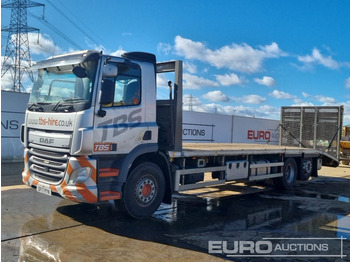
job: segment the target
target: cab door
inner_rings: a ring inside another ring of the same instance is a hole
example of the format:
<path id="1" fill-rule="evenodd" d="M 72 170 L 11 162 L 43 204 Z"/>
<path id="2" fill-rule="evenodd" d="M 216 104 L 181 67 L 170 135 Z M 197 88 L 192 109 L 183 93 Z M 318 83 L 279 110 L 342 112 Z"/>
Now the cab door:
<path id="1" fill-rule="evenodd" d="M 142 92 L 141 73 L 141 68 L 134 63 L 132 67 L 124 63 L 118 63 L 109 61 L 107 65 L 117 69 L 117 75 L 109 74 L 103 76 L 101 82 L 102 97 L 106 98 L 101 100 L 101 111 L 104 113 L 96 117 L 94 123 L 94 142 L 93 149 L 94 153 L 103 154 L 113 153 L 116 154 L 127 154 L 135 147 L 145 142 L 145 134 L 147 133 L 148 127 L 145 121 L 145 103 Z"/>

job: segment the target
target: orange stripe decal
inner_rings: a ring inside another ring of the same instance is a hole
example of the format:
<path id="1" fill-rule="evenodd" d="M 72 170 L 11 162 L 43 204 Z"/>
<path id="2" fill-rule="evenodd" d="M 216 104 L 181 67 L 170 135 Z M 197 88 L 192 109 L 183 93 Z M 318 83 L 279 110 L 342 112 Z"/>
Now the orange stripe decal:
<path id="1" fill-rule="evenodd" d="M 99 177 L 107 177 L 118 176 L 119 174 L 119 169 L 113 168 L 103 168 L 99 169 Z"/>
<path id="2" fill-rule="evenodd" d="M 112 191 L 104 191 L 100 193 L 100 199 L 103 201 L 116 199 L 120 199 L 121 198 L 121 194 L 120 192 Z"/>
<path id="3" fill-rule="evenodd" d="M 71 175 L 74 169 L 73 168 L 70 163 L 68 163 L 67 170 L 67 174 L 70 175 Z"/>
<path id="4" fill-rule="evenodd" d="M 61 184 L 61 185 L 63 192 L 63 193 L 67 199 L 69 199 L 73 201 L 77 201 L 77 199 L 76 198 L 72 196 L 71 192 L 66 188 L 67 186 L 66 182 L 64 180 Z"/>
<path id="5" fill-rule="evenodd" d="M 57 191 L 56 186 L 52 185 L 50 185 L 51 191 L 56 192 L 58 192 L 58 189 Z"/>
<path id="6" fill-rule="evenodd" d="M 96 203 L 97 201 L 97 197 L 89 190 L 85 184 L 81 184 L 83 185 L 80 185 L 76 187 L 78 191 L 83 197 L 87 202 L 92 203 Z"/>
<path id="7" fill-rule="evenodd" d="M 30 177 L 30 172 L 31 171 L 27 170 L 26 174 L 23 178 L 23 182 L 26 183 L 27 183 Z"/>

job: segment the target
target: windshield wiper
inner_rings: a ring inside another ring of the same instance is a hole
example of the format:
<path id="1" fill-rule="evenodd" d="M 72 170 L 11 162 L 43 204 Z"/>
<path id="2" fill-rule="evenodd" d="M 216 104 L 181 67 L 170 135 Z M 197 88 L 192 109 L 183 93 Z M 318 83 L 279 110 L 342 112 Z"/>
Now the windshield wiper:
<path id="1" fill-rule="evenodd" d="M 35 107 L 37 109 L 39 109 L 39 111 L 44 111 L 44 107 L 43 109 L 42 105 L 47 105 L 50 103 L 46 103 L 38 102 L 39 103 L 33 102 L 28 108 L 28 110 L 30 110 Z"/>
<path id="2" fill-rule="evenodd" d="M 78 98 L 72 98 L 68 99 L 64 99 L 57 102 L 57 104 L 53 107 L 52 111 L 55 111 L 60 107 L 64 105 L 65 106 L 72 106 L 74 102 L 85 101 L 86 101 L 86 99 Z M 68 102 L 72 103 L 68 105 L 67 105 L 63 103 L 67 103 Z"/>

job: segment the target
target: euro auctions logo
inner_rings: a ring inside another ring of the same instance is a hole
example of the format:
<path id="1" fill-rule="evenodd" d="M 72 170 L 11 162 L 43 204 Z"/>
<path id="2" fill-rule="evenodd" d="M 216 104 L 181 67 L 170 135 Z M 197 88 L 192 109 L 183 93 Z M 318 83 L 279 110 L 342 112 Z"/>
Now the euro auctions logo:
<path id="1" fill-rule="evenodd" d="M 227 257 L 278 257 L 282 258 L 285 257 L 296 258 L 300 257 L 329 258 L 344 258 L 348 255 L 343 254 L 343 241 L 346 238 L 263 238 L 262 240 L 256 241 L 208 241 L 208 254 L 221 254 Z"/>

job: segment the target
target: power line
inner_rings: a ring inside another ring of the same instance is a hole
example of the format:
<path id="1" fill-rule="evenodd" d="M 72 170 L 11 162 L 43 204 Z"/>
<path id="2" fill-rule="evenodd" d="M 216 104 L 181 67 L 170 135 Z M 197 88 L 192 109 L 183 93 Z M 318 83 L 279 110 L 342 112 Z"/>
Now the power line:
<path id="1" fill-rule="evenodd" d="M 82 33 L 93 42 L 97 45 L 99 46 L 101 44 L 97 42 L 90 36 L 81 28 L 68 16 L 57 7 L 49 0 L 45 0 L 55 9 L 63 16 L 73 25 Z"/>
<path id="2" fill-rule="evenodd" d="M 58 1 L 60 4 L 66 11 L 67 12 L 73 17 L 75 17 L 76 21 L 77 19 L 79 23 L 80 24 L 87 30 L 96 38 L 97 38 L 102 42 L 105 40 L 100 37 L 87 26 L 78 16 L 76 16 L 74 12 L 73 12 L 62 3 L 62 1 Z"/>
<path id="3" fill-rule="evenodd" d="M 76 43 L 68 36 L 61 31 L 60 30 L 45 19 L 37 16 L 30 12 L 28 12 L 29 15 L 34 18 L 38 20 L 49 28 L 58 35 L 71 44 L 76 48 L 80 50 L 84 49 Z"/>

